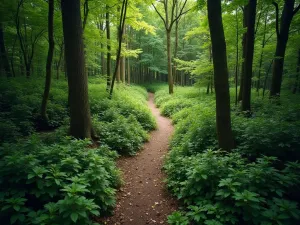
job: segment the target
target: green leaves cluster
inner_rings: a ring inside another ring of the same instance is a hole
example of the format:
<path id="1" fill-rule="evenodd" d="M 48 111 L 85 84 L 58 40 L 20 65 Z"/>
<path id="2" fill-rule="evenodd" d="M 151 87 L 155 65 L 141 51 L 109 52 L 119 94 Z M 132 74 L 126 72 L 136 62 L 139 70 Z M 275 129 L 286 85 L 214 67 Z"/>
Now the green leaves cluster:
<path id="1" fill-rule="evenodd" d="M 109 150 L 105 147 L 90 150 L 88 147 L 90 141 L 77 141 L 66 138 L 59 144 L 46 145 L 40 141 L 37 137 L 33 136 L 28 141 L 15 144 L 5 144 L 1 147 L 0 156 L 0 204 L 1 202 L 0 217 L 1 221 L 5 224 L 92 224 L 91 220 L 91 216 L 108 212 L 114 207 L 115 201 L 115 190 L 120 183 L 119 171 L 116 168 L 113 160 L 117 155 Z"/>
<path id="2" fill-rule="evenodd" d="M 253 98 L 253 114 L 252 118 L 247 118 L 233 107 L 232 116 L 232 126 L 235 133 L 237 148 L 230 153 L 220 151 L 217 144 L 215 122 L 215 101 L 213 96 L 204 94 L 206 89 L 186 88 L 177 88 L 175 94 L 170 96 L 165 89 L 160 89 L 156 95 L 156 101 L 162 110 L 168 109 L 175 125 L 175 132 L 171 142 L 171 150 L 167 157 L 165 167 L 167 174 L 167 184 L 172 193 L 186 205 L 181 211 L 174 213 L 168 217 L 169 224 L 252 224 L 298 224 L 300 220 L 300 213 L 298 204 L 299 180 L 299 163 L 295 161 L 300 159 L 299 154 L 299 115 L 299 101 L 296 96 L 285 96 L 280 105 L 273 104 L 258 97 Z M 181 108 L 184 103 L 190 101 L 195 104 Z"/>

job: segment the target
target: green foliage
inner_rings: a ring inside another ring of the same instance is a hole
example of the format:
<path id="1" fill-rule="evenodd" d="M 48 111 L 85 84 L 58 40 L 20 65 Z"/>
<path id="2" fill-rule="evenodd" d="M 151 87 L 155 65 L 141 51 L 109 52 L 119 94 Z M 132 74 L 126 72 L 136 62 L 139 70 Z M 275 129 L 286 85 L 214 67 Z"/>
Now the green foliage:
<path id="1" fill-rule="evenodd" d="M 20 136 L 26 136 L 31 134 L 36 130 L 40 130 L 40 107 L 43 90 L 42 79 L 27 80 L 26 78 L 17 78 L 9 80 L 1 78 L 0 93 L 1 91 L 0 100 L 0 105 L 1 109 L 0 118 L 1 124 L 3 120 L 3 128 L 0 135 L 0 142 L 11 141 Z M 48 113 L 49 120 L 49 129 L 53 129 L 62 125 L 68 116 L 67 107 L 67 84 L 65 81 L 56 81 L 53 83 L 49 98 L 47 115 Z"/>
<path id="2" fill-rule="evenodd" d="M 100 142 L 107 144 L 110 148 L 115 150 L 122 154 L 127 154 L 134 155 L 138 149 L 139 150 L 143 143 L 143 142 L 147 140 L 148 136 L 146 131 L 144 131 L 142 126 L 138 122 L 136 118 L 132 114 L 127 118 L 120 116 L 114 117 L 111 122 L 94 122 L 94 126 L 96 131 L 100 138 Z"/>
<path id="3" fill-rule="evenodd" d="M 14 144 L 4 144 L 0 150 L 0 201 L 1 205 L 0 218 L 2 223 L 7 224 L 92 224 L 90 219 L 92 215 L 99 215 L 109 211 L 114 207 L 115 201 L 115 190 L 120 184 L 119 172 L 116 168 L 113 159 L 118 156 L 106 147 L 100 147 L 96 149 L 88 149 L 89 141 L 78 141 L 67 138 L 62 140 L 59 144 L 46 145 L 35 136 L 33 136 L 27 141 Z"/>
<path id="4" fill-rule="evenodd" d="M 298 224 L 300 220 L 299 201 L 299 174 L 300 164 L 292 161 L 300 160 L 299 150 L 300 144 L 299 135 L 299 101 L 295 96 L 284 95 L 280 105 L 274 104 L 260 98 L 254 97 L 253 102 L 253 116 L 248 118 L 238 111 L 232 111 L 232 126 L 235 134 L 237 147 L 231 154 L 219 150 L 216 138 L 215 113 L 215 102 L 213 96 L 204 94 L 204 90 L 199 92 L 196 88 L 178 88 L 174 95 L 170 96 L 165 89 L 157 91 L 156 100 L 160 106 L 162 111 L 168 109 L 175 125 L 175 131 L 171 143 L 171 149 L 166 160 L 165 167 L 167 174 L 167 184 L 172 193 L 187 206 L 181 211 L 174 213 L 167 218 L 170 224 L 284 224 Z M 182 102 L 193 102 L 194 104 L 180 109 Z"/>
<path id="5" fill-rule="evenodd" d="M 153 130 L 156 126 L 155 120 L 146 104 L 146 100 L 148 96 L 147 92 L 144 88 L 136 86 L 129 87 L 121 84 L 117 86 L 116 91 L 112 100 L 107 99 L 108 94 L 105 90 L 104 81 L 98 78 L 89 79 L 89 91 L 91 110 L 95 124 L 94 125 L 100 139 L 100 143 L 108 145 L 112 149 L 127 154 L 132 154 L 136 152 L 147 138 L 146 131 Z M 30 82 L 24 78 L 20 78 L 12 80 L 1 79 L 0 92 L 0 105 L 3 110 L 0 114 L 0 124 L 2 129 L 0 131 L 0 142 L 6 142 L 12 141 L 20 137 L 29 135 L 39 130 L 41 122 L 39 118 L 42 91 L 42 79 L 31 80 Z M 52 128 L 57 128 L 68 123 L 67 92 L 67 85 L 66 81 L 58 81 L 53 81 L 50 93 L 47 112 L 49 119 L 48 125 Z M 47 143 L 54 143 L 67 135 L 68 130 L 64 127 L 57 132 L 47 135 L 41 135 Z"/>
<path id="6" fill-rule="evenodd" d="M 188 211 L 183 215 L 198 224 L 205 224 L 209 221 L 215 221 L 222 224 L 298 224 L 300 216 L 300 211 L 296 202 L 289 200 L 290 190 L 294 188 L 298 190 L 299 180 L 298 176 L 300 167 L 299 163 L 287 163 L 282 171 L 275 169 L 272 165 L 276 159 L 273 157 L 265 157 L 257 159 L 255 163 L 250 163 L 246 160 L 238 153 L 232 153 L 226 154 L 220 151 L 207 150 L 209 151 L 188 157 L 177 155 L 177 157 L 170 157 L 166 165 L 169 187 L 178 198 L 183 199 L 184 203 L 188 205 Z M 173 222 L 170 224 L 177 224 Z"/>

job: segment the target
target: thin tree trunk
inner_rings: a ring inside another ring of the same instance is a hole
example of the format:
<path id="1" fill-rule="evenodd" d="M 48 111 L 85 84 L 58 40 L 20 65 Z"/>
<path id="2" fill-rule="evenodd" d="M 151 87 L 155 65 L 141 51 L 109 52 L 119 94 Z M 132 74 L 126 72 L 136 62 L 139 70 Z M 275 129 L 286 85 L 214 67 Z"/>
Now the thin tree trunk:
<path id="1" fill-rule="evenodd" d="M 242 101 L 243 90 L 244 84 L 244 79 L 245 63 L 246 49 L 246 45 L 247 31 L 243 33 L 242 44 L 242 59 L 243 57 L 242 65 L 240 81 L 240 88 L 239 92 L 238 101 Z M 247 4 L 244 8 L 243 13 L 243 28 L 246 29 L 247 27 L 247 20 L 248 10 L 249 6 Z"/>
<path id="2" fill-rule="evenodd" d="M 261 77 L 261 71 L 263 59 L 264 52 L 264 48 L 266 43 L 266 32 L 267 20 L 267 16 L 266 14 L 264 25 L 264 31 L 262 43 L 262 47 L 260 56 L 259 65 L 258 77 L 257 86 L 257 90 L 256 90 L 258 93 L 259 96 L 260 81 Z"/>
<path id="3" fill-rule="evenodd" d="M 126 83 L 125 77 L 126 67 L 126 60 L 125 56 L 121 56 L 120 63 L 120 71 L 121 81 L 124 83 Z M 124 26 L 123 31 L 123 35 L 122 42 L 124 42 L 124 37 L 126 30 L 126 26 Z"/>
<path id="4" fill-rule="evenodd" d="M 127 58 L 127 82 L 129 86 L 131 82 L 131 73 L 130 60 L 131 59 Z"/>
<path id="5" fill-rule="evenodd" d="M 265 96 L 265 92 L 267 84 L 268 77 L 271 69 L 272 63 L 273 65 L 273 60 L 272 60 L 268 68 L 268 70 L 265 77 L 263 89 L 263 98 Z"/>
<path id="6" fill-rule="evenodd" d="M 248 19 L 247 20 L 247 28 L 246 47 L 245 60 L 244 77 L 244 81 L 242 97 L 242 111 L 251 111 L 251 90 L 252 68 L 253 63 L 254 45 L 254 38 L 255 26 L 256 8 L 257 0 L 249 0 L 249 6 L 247 15 Z"/>
<path id="7" fill-rule="evenodd" d="M 273 65 L 272 78 L 271 88 L 270 93 L 270 97 L 275 97 L 275 96 L 279 97 L 280 93 L 283 73 L 284 59 L 287 44 L 289 35 L 289 29 L 294 15 L 299 9 L 298 7 L 294 12 L 294 6 L 295 0 L 286 0 L 284 6 L 283 11 L 281 16 L 280 27 L 279 29 L 278 7 L 278 4 L 276 8 L 276 2 L 275 4 L 274 2 L 276 9 L 276 27 L 277 39 L 275 56 Z"/>
<path id="8" fill-rule="evenodd" d="M 235 105 L 239 104 L 238 103 L 238 80 L 239 64 L 239 28 L 238 13 L 238 9 L 236 9 L 236 58 L 235 75 Z"/>
<path id="9" fill-rule="evenodd" d="M 64 43 L 62 39 L 62 41 L 60 47 L 60 53 L 59 58 L 56 65 L 56 76 L 57 80 L 59 79 L 60 71 L 61 63 L 63 56 Z"/>
<path id="10" fill-rule="evenodd" d="M 14 65 L 15 59 L 14 61 L 15 47 L 17 39 L 17 36 L 14 40 L 13 44 L 12 53 L 11 57 L 10 58 L 11 69 L 13 77 L 16 77 L 15 69 Z"/>
<path id="11" fill-rule="evenodd" d="M 111 99 L 112 97 L 114 85 L 115 80 L 117 75 L 117 71 L 119 70 L 120 66 L 119 67 L 121 53 L 122 41 L 123 32 L 125 24 L 126 19 L 126 15 L 127 11 L 128 0 L 123 0 L 120 19 L 119 21 L 118 34 L 118 41 L 119 39 L 117 55 L 116 60 L 116 65 L 112 80 L 112 84 L 111 85 L 109 98 Z"/>
<path id="12" fill-rule="evenodd" d="M 228 75 L 227 61 L 226 46 L 223 26 L 222 19 L 221 4 L 221 0 L 207 0 L 207 4 L 209 27 L 211 36 L 212 48 L 214 71 L 215 82 L 216 102 L 216 124 L 219 147 L 223 149 L 228 151 L 234 148 L 234 139 L 231 127 L 230 102 L 229 90 Z"/>
<path id="13" fill-rule="evenodd" d="M 166 31 L 167 35 L 167 52 L 168 68 L 168 78 L 169 90 L 169 94 L 173 94 L 173 84 L 172 67 L 172 60 L 171 53 L 172 55 L 171 48 L 171 30 L 168 30 Z"/>
<path id="14" fill-rule="evenodd" d="M 67 71 L 69 91 L 70 119 L 70 133 L 73 137 L 82 139 L 87 138 L 91 138 L 93 134 L 92 127 L 88 94 L 88 80 L 85 67 L 85 60 L 83 40 L 83 34 L 82 23 L 80 13 L 80 0 L 61 0 L 62 15 L 65 50 L 65 54 Z"/>
<path id="15" fill-rule="evenodd" d="M 7 77 L 11 77 L 12 75 L 10 68 L 9 62 L 5 46 L 4 35 L 3 26 L 1 21 L 0 24 L 0 52 L 1 56 L 0 58 L 2 62 L 5 72 Z"/>
<path id="16" fill-rule="evenodd" d="M 107 62 L 106 60 L 107 66 L 106 65 L 107 73 L 107 83 L 106 90 L 109 91 L 111 84 L 111 54 L 110 31 L 110 24 L 109 7 L 110 6 L 106 5 L 106 26 L 107 44 Z"/>
<path id="17" fill-rule="evenodd" d="M 47 60 L 46 67 L 46 75 L 44 91 L 41 108 L 41 116 L 43 121 L 48 121 L 48 117 L 46 112 L 47 110 L 47 104 L 49 96 L 50 89 L 51 83 L 52 68 L 52 64 L 54 49 L 54 42 L 53 31 L 54 27 L 53 23 L 54 13 L 54 0 L 48 0 L 48 38 L 49 43 Z"/>

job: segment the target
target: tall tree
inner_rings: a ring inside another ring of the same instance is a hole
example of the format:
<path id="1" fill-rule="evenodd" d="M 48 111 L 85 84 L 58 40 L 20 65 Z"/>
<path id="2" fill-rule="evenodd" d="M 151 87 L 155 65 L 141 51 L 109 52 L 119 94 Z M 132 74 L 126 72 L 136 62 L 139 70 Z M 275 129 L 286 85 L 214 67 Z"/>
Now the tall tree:
<path id="1" fill-rule="evenodd" d="M 251 83 L 252 75 L 253 55 L 254 53 L 255 25 L 256 10 L 257 0 L 249 0 L 248 3 L 247 18 L 246 22 L 247 26 L 246 40 L 245 57 L 244 62 L 245 60 L 244 75 L 243 91 L 242 98 L 242 110 L 245 111 L 250 111 L 251 109 Z"/>
<path id="2" fill-rule="evenodd" d="M 21 18 L 21 8 L 24 8 L 24 0 L 19 0 L 17 4 L 17 8 L 15 18 L 15 22 L 17 33 L 18 38 L 20 43 L 21 50 L 26 71 L 26 76 L 28 79 L 31 75 L 31 71 L 32 63 L 34 55 L 37 42 L 44 32 L 44 29 L 42 29 L 37 33 L 33 34 L 33 30 L 35 29 L 30 29 L 30 33 L 29 30 L 27 22 L 26 24 L 26 20 L 27 16 L 23 15 L 23 23 L 22 25 Z M 23 31 L 22 30 L 22 26 L 23 28 L 24 26 Z"/>
<path id="3" fill-rule="evenodd" d="M 123 0 L 121 11 L 121 14 L 119 19 L 118 32 L 118 46 L 116 62 L 115 70 L 113 75 L 112 82 L 110 90 L 110 94 L 109 98 L 112 98 L 114 84 L 118 71 L 120 67 L 121 48 L 122 46 L 122 38 L 125 25 L 127 9 L 128 4 L 128 0 Z"/>
<path id="4" fill-rule="evenodd" d="M 173 85 L 172 66 L 172 62 L 171 41 L 171 36 L 172 28 L 175 22 L 179 20 L 181 16 L 188 12 L 189 10 L 184 11 L 185 8 L 188 0 L 184 0 L 181 5 L 180 3 L 179 5 L 178 0 L 172 0 L 170 5 L 168 0 L 164 0 L 160 1 L 156 1 L 163 4 L 164 12 L 164 18 L 163 15 L 159 11 L 155 5 L 156 4 L 152 4 L 155 10 L 163 22 L 166 33 L 167 39 L 167 51 L 168 71 L 168 78 L 169 90 L 169 94 L 173 94 Z M 178 8 L 179 13 L 176 13 L 176 4 Z M 169 15 L 169 6 L 171 9 L 171 15 Z"/>
<path id="5" fill-rule="evenodd" d="M 4 34 L 2 22 L 0 22 L 0 54 L 1 64 L 3 64 L 4 69 L 7 76 L 7 77 L 11 77 L 12 76 L 10 68 L 9 62 L 5 45 L 4 36 Z"/>
<path id="6" fill-rule="evenodd" d="M 106 68 L 107 76 L 107 83 L 106 90 L 109 91 L 111 83 L 111 51 L 110 28 L 110 20 L 109 7 L 110 6 L 106 5 L 106 29 L 107 47 L 107 64 Z"/>
<path id="7" fill-rule="evenodd" d="M 47 108 L 47 104 L 50 90 L 52 73 L 52 64 L 54 49 L 54 36 L 53 32 L 54 26 L 53 27 L 54 19 L 54 0 L 48 0 L 48 41 L 49 43 L 47 60 L 46 67 L 46 75 L 44 91 L 41 108 L 41 116 L 44 121 L 48 121 L 47 113 L 46 112 Z"/>
<path id="8" fill-rule="evenodd" d="M 82 22 L 80 12 L 80 0 L 61 0 L 62 17 L 65 48 L 66 67 L 68 78 L 69 94 L 70 116 L 70 134 L 76 138 L 92 138 L 92 127 L 88 94 L 88 85 L 87 80 L 88 80 L 85 67 L 85 58 L 83 42 L 83 35 Z"/>
<path id="9" fill-rule="evenodd" d="M 226 46 L 223 26 L 221 8 L 221 0 L 207 0 L 207 6 L 209 26 L 211 38 L 212 45 L 212 49 L 214 72 L 215 87 L 216 97 L 216 124 L 219 147 L 225 150 L 230 150 L 234 148 L 234 139 L 231 127 L 230 102 L 229 90 L 228 75 L 227 59 Z"/>
<path id="10" fill-rule="evenodd" d="M 242 42 L 242 59 L 243 57 L 242 66 L 240 80 L 240 88 L 239 92 L 238 101 L 241 101 L 243 96 L 244 79 L 245 75 L 244 73 L 245 69 L 245 64 L 246 46 L 246 41 L 247 31 L 243 33 Z M 247 25 L 248 5 L 247 5 L 241 9 L 243 9 L 243 28 L 246 29 L 247 27 Z"/>
<path id="11" fill-rule="evenodd" d="M 274 7 L 275 5 L 276 15 L 276 32 L 277 38 L 275 56 L 273 64 L 272 79 L 270 94 L 270 97 L 279 96 L 280 94 L 282 80 L 284 60 L 287 42 L 288 42 L 290 26 L 294 15 L 298 12 L 300 8 L 300 4 L 294 9 L 295 0 L 285 0 L 283 10 L 282 12 L 279 26 L 279 8 L 278 4 L 274 1 L 273 2 Z"/>

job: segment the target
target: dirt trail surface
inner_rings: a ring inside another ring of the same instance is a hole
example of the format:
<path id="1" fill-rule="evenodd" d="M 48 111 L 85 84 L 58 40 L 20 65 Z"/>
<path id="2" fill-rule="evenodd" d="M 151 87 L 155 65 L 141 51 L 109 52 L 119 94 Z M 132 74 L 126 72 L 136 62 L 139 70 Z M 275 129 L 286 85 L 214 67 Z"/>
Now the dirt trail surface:
<path id="1" fill-rule="evenodd" d="M 149 142 L 145 143 L 144 147 L 135 157 L 123 157 L 119 159 L 117 163 L 119 168 L 122 170 L 125 183 L 119 192 L 117 198 L 117 204 L 113 216 L 106 219 L 104 224 L 113 225 L 130 225 L 161 224 L 167 224 L 167 216 L 177 209 L 177 202 L 167 193 L 165 185 L 163 181 L 165 178 L 164 174 L 162 170 L 163 159 L 168 149 L 169 139 L 173 131 L 173 127 L 169 119 L 161 116 L 159 111 L 154 104 L 154 95 L 150 92 L 149 97 L 148 105 L 156 119 L 158 126 L 157 130 L 151 132 Z"/>

